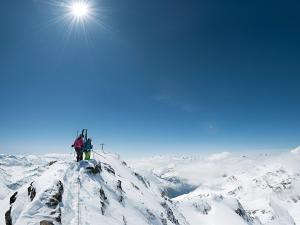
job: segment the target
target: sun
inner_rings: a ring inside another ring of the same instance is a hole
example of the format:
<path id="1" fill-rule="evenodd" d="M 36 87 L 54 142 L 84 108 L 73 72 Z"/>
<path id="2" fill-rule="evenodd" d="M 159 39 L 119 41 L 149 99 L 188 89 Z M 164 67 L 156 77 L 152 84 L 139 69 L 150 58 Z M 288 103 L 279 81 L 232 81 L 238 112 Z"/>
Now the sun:
<path id="1" fill-rule="evenodd" d="M 81 22 L 79 21 L 83 22 L 89 19 L 93 16 L 93 10 L 91 4 L 90 6 L 90 1 L 86 0 L 71 0 L 67 5 L 67 11 L 68 15 L 73 19 L 73 21 Z"/>
<path id="2" fill-rule="evenodd" d="M 70 4 L 70 11 L 74 18 L 75 17 L 77 19 L 83 19 L 87 17 L 89 15 L 90 11 L 89 4 L 87 2 L 81 1 L 75 1 Z"/>
<path id="3" fill-rule="evenodd" d="M 102 4 L 102 0 L 47 0 L 49 5 L 53 7 L 53 11 L 55 12 L 55 17 L 48 24 L 60 24 L 63 32 L 62 32 L 65 43 L 67 43 L 73 35 L 76 39 L 84 36 L 85 41 L 89 42 L 90 31 L 97 31 L 99 26 L 102 29 L 107 29 L 104 23 L 104 15 L 106 11 Z"/>

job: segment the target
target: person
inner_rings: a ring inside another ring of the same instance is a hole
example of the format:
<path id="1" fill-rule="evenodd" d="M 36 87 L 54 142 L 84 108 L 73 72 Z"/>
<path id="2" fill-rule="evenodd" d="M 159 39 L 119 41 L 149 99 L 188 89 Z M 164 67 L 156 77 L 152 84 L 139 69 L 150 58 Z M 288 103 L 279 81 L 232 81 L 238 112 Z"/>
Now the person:
<path id="1" fill-rule="evenodd" d="M 90 160 L 91 154 L 91 150 L 93 149 L 92 140 L 91 138 L 88 138 L 84 144 L 84 148 L 85 160 Z"/>
<path id="2" fill-rule="evenodd" d="M 74 145 L 73 143 L 72 148 L 73 146 L 76 152 L 77 163 L 78 162 L 82 160 L 83 160 L 83 150 L 82 152 L 84 145 L 84 139 L 83 141 L 84 135 L 82 134 L 74 141 Z"/>

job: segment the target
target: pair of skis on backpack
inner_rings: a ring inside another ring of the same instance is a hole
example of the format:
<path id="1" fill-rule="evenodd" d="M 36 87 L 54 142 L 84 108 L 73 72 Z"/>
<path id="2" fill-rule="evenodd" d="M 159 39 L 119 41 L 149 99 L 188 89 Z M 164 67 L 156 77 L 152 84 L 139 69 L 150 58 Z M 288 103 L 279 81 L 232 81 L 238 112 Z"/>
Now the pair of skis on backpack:
<path id="1" fill-rule="evenodd" d="M 84 135 L 84 141 L 83 152 L 85 155 L 85 160 L 89 160 L 90 159 L 92 148 L 93 150 L 92 139 L 90 138 L 88 138 L 88 131 L 87 129 L 83 129 L 82 132 L 83 137 Z"/>
<path id="2" fill-rule="evenodd" d="M 76 139 L 72 147 L 74 147 L 77 155 L 77 162 L 82 160 L 83 158 L 83 152 L 85 156 L 84 160 L 89 160 L 91 157 L 91 152 L 93 148 L 92 141 L 92 139 L 90 138 L 88 138 L 88 131 L 87 129 L 83 129 L 81 133 Z"/>

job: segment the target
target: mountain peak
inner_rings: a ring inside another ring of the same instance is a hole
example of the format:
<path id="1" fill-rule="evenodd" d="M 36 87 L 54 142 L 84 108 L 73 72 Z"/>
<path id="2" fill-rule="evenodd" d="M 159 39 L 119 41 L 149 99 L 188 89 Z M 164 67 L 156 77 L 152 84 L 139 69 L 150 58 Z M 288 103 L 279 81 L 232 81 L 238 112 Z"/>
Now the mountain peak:
<path id="1" fill-rule="evenodd" d="M 70 225 L 81 224 L 90 225 L 98 224 L 109 225 L 146 224 L 169 225 L 173 224 L 178 225 L 188 225 L 184 218 L 178 211 L 172 201 L 162 194 L 160 189 L 141 175 L 129 168 L 125 162 L 120 160 L 119 157 L 112 154 L 100 154 L 95 160 L 83 161 L 77 163 L 69 161 L 58 160 L 47 166 L 50 167 L 32 182 L 23 186 L 16 192 L 4 199 L 5 204 L 2 208 L 5 212 L 5 223 L 16 225 L 33 224 L 56 225 L 63 224 Z"/>

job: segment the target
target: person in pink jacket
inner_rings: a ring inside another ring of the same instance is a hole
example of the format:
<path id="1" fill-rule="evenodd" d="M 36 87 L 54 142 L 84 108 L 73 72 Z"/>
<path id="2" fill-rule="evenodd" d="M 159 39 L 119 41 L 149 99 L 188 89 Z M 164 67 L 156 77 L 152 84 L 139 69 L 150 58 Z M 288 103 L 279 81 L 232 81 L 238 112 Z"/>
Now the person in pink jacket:
<path id="1" fill-rule="evenodd" d="M 84 139 L 83 140 L 84 136 L 82 133 L 78 138 L 77 137 L 73 145 L 71 146 L 75 149 L 77 157 L 77 162 L 81 161 L 82 159 L 83 161 L 83 155 Z"/>

